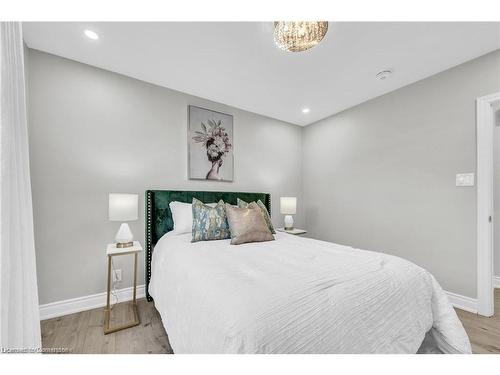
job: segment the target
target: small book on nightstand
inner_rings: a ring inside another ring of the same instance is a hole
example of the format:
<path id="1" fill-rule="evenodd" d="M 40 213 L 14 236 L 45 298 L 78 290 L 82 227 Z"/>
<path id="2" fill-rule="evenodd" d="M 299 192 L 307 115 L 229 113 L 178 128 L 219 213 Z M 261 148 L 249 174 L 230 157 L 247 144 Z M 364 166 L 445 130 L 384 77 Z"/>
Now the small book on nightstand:
<path id="1" fill-rule="evenodd" d="M 307 233 L 307 231 L 302 229 L 294 228 L 290 230 L 288 230 L 284 228 L 276 228 L 277 231 L 288 233 L 288 234 L 299 235 Z"/>

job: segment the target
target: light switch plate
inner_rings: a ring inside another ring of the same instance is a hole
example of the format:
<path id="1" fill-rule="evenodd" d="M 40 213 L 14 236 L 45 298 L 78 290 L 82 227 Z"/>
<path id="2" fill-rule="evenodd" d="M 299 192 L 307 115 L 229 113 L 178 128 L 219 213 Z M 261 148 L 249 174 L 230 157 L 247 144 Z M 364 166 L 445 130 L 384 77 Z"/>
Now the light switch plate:
<path id="1" fill-rule="evenodd" d="M 460 174 L 456 174 L 456 186 L 459 187 L 467 187 L 474 186 L 475 182 L 474 173 L 464 173 Z"/>

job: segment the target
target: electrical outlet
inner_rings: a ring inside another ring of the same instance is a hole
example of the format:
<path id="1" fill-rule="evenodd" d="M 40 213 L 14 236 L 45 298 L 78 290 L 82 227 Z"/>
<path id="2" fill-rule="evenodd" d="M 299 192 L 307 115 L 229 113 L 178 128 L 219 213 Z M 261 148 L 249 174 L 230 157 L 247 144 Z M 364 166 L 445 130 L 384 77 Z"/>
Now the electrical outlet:
<path id="1" fill-rule="evenodd" d="M 116 269 L 112 274 L 112 279 L 114 283 L 123 281 L 122 280 L 122 270 L 120 269 Z"/>

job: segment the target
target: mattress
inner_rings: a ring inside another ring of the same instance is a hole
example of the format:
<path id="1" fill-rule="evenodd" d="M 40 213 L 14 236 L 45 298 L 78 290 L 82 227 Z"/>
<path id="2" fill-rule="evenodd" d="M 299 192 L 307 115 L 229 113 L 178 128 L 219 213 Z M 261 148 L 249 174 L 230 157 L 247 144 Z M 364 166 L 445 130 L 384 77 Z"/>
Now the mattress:
<path id="1" fill-rule="evenodd" d="M 150 291 L 175 353 L 415 353 L 420 352 L 471 353 L 470 342 L 455 312 L 437 281 L 424 269 L 406 260 L 389 255 L 277 232 L 275 241 L 230 246 L 229 240 L 209 241 L 190 243 L 191 234 L 174 235 L 168 232 L 156 244 L 153 255 Z"/>

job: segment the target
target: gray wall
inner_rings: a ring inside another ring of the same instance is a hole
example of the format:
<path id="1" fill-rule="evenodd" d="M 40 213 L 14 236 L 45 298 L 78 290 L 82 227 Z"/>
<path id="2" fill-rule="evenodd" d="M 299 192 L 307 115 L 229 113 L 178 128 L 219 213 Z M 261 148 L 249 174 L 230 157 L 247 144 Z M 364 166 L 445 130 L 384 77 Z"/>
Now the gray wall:
<path id="1" fill-rule="evenodd" d="M 500 50 L 482 57 L 357 106 L 305 128 L 304 134 L 303 191 L 306 213 L 306 226 L 311 236 L 360 248 L 384 252 L 404 257 L 428 269 L 446 290 L 472 297 L 476 297 L 476 187 L 455 188 L 455 173 L 476 172 L 475 98 L 500 90 Z"/>
<path id="2" fill-rule="evenodd" d="M 143 194 L 148 188 L 247 191 L 269 191 L 273 197 L 273 222 L 280 225 L 279 196 L 294 195 L 299 197 L 298 215 L 294 218 L 298 227 L 306 226 L 310 236 L 353 246 L 402 256 L 424 267 L 434 274 L 445 289 L 472 297 L 476 297 L 476 189 L 454 187 L 455 173 L 475 172 L 475 98 L 500 90 L 500 50 L 345 111 L 303 129 L 275 120 L 163 88 L 34 50 L 27 54 L 30 151 L 40 304 L 104 292 L 106 275 L 104 245 L 112 241 L 119 224 L 107 221 L 107 193 L 112 192 L 137 192 L 141 195 L 140 220 L 130 225 L 137 239 L 144 239 Z M 204 106 L 234 115 L 235 147 L 235 180 L 232 184 L 187 180 L 186 133 L 188 104 Z M 124 271 L 124 280 L 119 287 L 131 286 L 130 263 L 123 260 L 116 265 Z M 143 263 L 141 257 L 139 278 L 143 281 Z M 500 270 L 500 256 L 496 256 L 496 271 Z"/>
<path id="3" fill-rule="evenodd" d="M 144 191 L 151 188 L 159 189 L 223 190 L 232 191 L 263 191 L 272 193 L 274 224 L 281 224 L 282 217 L 279 213 L 279 197 L 285 195 L 298 196 L 299 205 L 296 217 L 297 226 L 303 226 L 303 217 L 301 189 L 302 129 L 296 126 L 145 83 L 137 80 L 37 51 L 29 50 L 29 113 L 30 151 L 39 291 L 40 304 L 103 292 L 105 288 L 105 245 L 112 241 L 120 223 L 109 222 L 107 218 L 108 192 L 135 192 L 140 194 L 140 220 L 130 225 L 135 237 L 144 243 Z M 234 183 L 195 181 L 187 180 L 187 108 L 189 104 L 202 106 L 234 115 Z M 117 268 L 122 268 L 124 280 L 119 287 L 131 286 L 130 264 L 124 260 L 117 263 Z M 141 257 L 139 279 L 143 283 L 143 262 Z"/>

